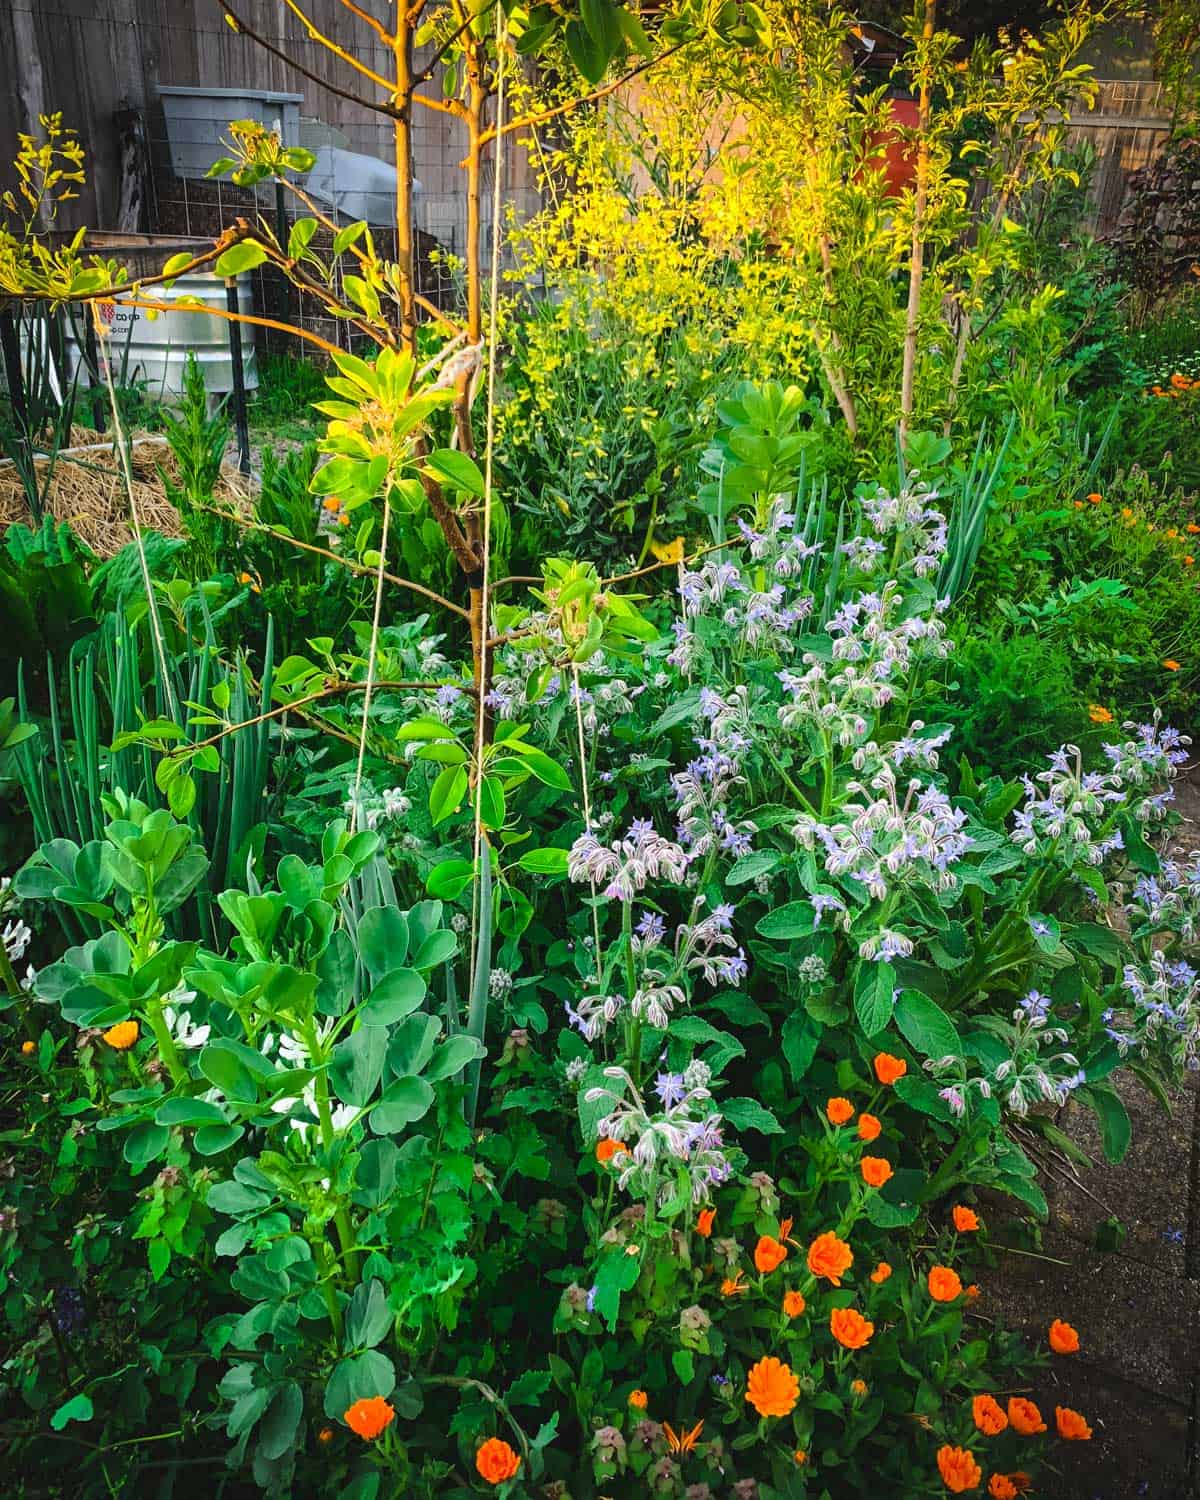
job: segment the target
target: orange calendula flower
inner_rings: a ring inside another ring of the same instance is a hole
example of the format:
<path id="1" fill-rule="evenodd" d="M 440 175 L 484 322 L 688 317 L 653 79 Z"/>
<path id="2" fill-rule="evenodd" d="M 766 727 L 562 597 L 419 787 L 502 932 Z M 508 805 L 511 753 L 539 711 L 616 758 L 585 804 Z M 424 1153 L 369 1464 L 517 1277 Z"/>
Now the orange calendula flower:
<path id="1" fill-rule="evenodd" d="M 606 1164 L 619 1153 L 624 1153 L 628 1150 L 623 1143 L 609 1138 L 602 1138 L 597 1143 L 595 1150 L 596 1160 L 602 1164 Z"/>
<path id="2" fill-rule="evenodd" d="M 1009 1425 L 1008 1418 L 1001 1406 L 990 1394 L 975 1395 L 972 1404 L 972 1415 L 975 1425 L 980 1432 L 988 1436 L 998 1435 Z"/>
<path id="3" fill-rule="evenodd" d="M 1094 492 L 1088 494 L 1086 498 L 1090 504 L 1098 504 L 1102 503 L 1103 497 L 1101 494 Z"/>
<path id="4" fill-rule="evenodd" d="M 695 1229 L 697 1234 L 705 1238 L 711 1237 L 716 1212 L 715 1208 L 704 1208 L 698 1215 Z"/>
<path id="5" fill-rule="evenodd" d="M 1131 507 L 1126 506 L 1121 508 L 1121 516 L 1127 520 L 1133 518 L 1134 513 Z"/>
<path id="6" fill-rule="evenodd" d="M 35 1050 L 36 1044 L 31 1040 L 26 1040 L 22 1043 L 21 1052 L 26 1056 L 31 1055 Z"/>
<path id="7" fill-rule="evenodd" d="M 928 1272 L 927 1283 L 928 1291 L 933 1300 L 940 1302 L 949 1302 L 955 1300 L 962 1294 L 963 1288 L 959 1276 L 951 1267 L 935 1266 Z"/>
<path id="8" fill-rule="evenodd" d="M 496 1438 L 486 1440 L 476 1454 L 476 1469 L 486 1482 L 496 1485 L 515 1476 L 522 1462 L 519 1456 L 508 1443 Z"/>
<path id="9" fill-rule="evenodd" d="M 853 1254 L 848 1244 L 832 1232 L 825 1232 L 815 1238 L 807 1252 L 807 1267 L 814 1276 L 827 1278 L 834 1286 L 841 1286 L 841 1277 L 846 1273 L 853 1261 Z"/>
<path id="10" fill-rule="evenodd" d="M 1076 499 L 1073 503 L 1073 508 L 1081 510 L 1085 508 L 1084 506 L 1084 502 Z"/>
<path id="11" fill-rule="evenodd" d="M 338 496 L 331 495 L 326 497 L 322 502 L 322 507 L 327 511 L 336 511 L 340 509 L 342 502 Z"/>
<path id="12" fill-rule="evenodd" d="M 1200 534 L 1200 526 L 1195 523 L 1188 523 L 1185 528 L 1185 531 L 1190 535 L 1195 535 Z"/>
<path id="13" fill-rule="evenodd" d="M 1054 1319 L 1049 1328 L 1048 1335 L 1049 1346 L 1054 1353 L 1061 1355 L 1077 1353 L 1080 1348 L 1080 1340 L 1075 1328 L 1064 1320 Z"/>
<path id="14" fill-rule="evenodd" d="M 704 1427 L 703 1419 L 690 1429 L 685 1429 L 681 1426 L 678 1434 L 669 1423 L 664 1421 L 662 1425 L 669 1449 L 672 1454 L 685 1454 L 693 1451 Z"/>
<path id="15" fill-rule="evenodd" d="M 806 1308 L 806 1301 L 802 1293 L 793 1289 L 785 1293 L 782 1305 L 784 1314 L 789 1318 L 794 1318 L 803 1314 Z"/>
<path id="16" fill-rule="evenodd" d="M 882 1125 L 879 1119 L 870 1113 L 864 1112 L 859 1117 L 857 1132 L 860 1139 L 868 1143 L 873 1142 L 881 1134 Z"/>
<path id="17" fill-rule="evenodd" d="M 881 1051 L 874 1059 L 874 1068 L 878 1081 L 885 1086 L 893 1085 L 896 1081 L 907 1073 L 907 1063 L 903 1060 Z"/>
<path id="18" fill-rule="evenodd" d="M 970 1284 L 965 1290 L 965 1295 L 969 1301 L 975 1301 L 981 1294 L 981 1289 L 978 1284 Z"/>
<path id="19" fill-rule="evenodd" d="M 864 1156 L 860 1163 L 860 1168 L 863 1179 L 869 1187 L 880 1188 L 890 1179 L 893 1174 L 892 1166 L 886 1159 L 872 1156 Z"/>
<path id="20" fill-rule="evenodd" d="M 1176 389 L 1187 389 L 1190 383 L 1187 377 L 1177 371 L 1171 375 L 1169 381 L 1170 385 Z"/>
<path id="21" fill-rule="evenodd" d="M 1022 1436 L 1032 1436 L 1047 1430 L 1038 1408 L 1033 1402 L 1023 1397 L 1013 1396 L 1008 1400 L 1008 1415 L 1009 1421 L 1015 1431 Z"/>
<path id="22" fill-rule="evenodd" d="M 864 1380 L 860 1379 L 856 1379 L 851 1382 L 850 1389 L 852 1394 L 857 1398 L 861 1398 L 866 1396 L 869 1388 Z"/>
<path id="23" fill-rule="evenodd" d="M 1113 722 L 1113 715 L 1111 711 L 1101 705 L 1091 704 L 1088 707 L 1088 715 L 1092 722 L 1099 724 L 1107 724 Z"/>
<path id="24" fill-rule="evenodd" d="M 732 1278 L 725 1278 L 722 1282 L 720 1290 L 723 1297 L 731 1297 L 746 1292 L 749 1288 L 741 1281 L 744 1274 L 740 1269 Z"/>
<path id="25" fill-rule="evenodd" d="M 388 1427 L 395 1417 L 395 1409 L 381 1396 L 360 1399 L 346 1410 L 342 1419 L 358 1436 L 368 1441 L 375 1439 Z"/>
<path id="26" fill-rule="evenodd" d="M 1056 1424 L 1059 1437 L 1069 1441 L 1084 1441 L 1092 1438 L 1092 1428 L 1078 1411 L 1070 1408 L 1056 1406 L 1055 1411 Z"/>
<path id="27" fill-rule="evenodd" d="M 870 1275 L 870 1280 L 876 1284 L 881 1284 L 891 1277 L 892 1273 L 892 1267 L 886 1261 L 880 1261 Z"/>
<path id="28" fill-rule="evenodd" d="M 784 1417 L 792 1411 L 797 1403 L 799 1392 L 798 1380 L 789 1366 L 772 1355 L 759 1360 L 748 1372 L 745 1398 L 762 1417 Z"/>
<path id="29" fill-rule="evenodd" d="M 1174 673 L 1180 669 L 1180 664 L 1176 659 L 1168 658 L 1162 661 L 1163 668 Z"/>
<path id="30" fill-rule="evenodd" d="M 137 1021 L 132 1020 L 117 1023 L 102 1033 L 103 1040 L 116 1050 L 127 1050 L 138 1040 L 139 1028 Z"/>
<path id="31" fill-rule="evenodd" d="M 831 1123 L 837 1126 L 843 1125 L 851 1120 L 855 1112 L 854 1107 L 848 1099 L 839 1096 L 830 1098 L 827 1102 L 826 1109 L 826 1114 Z"/>
<path id="32" fill-rule="evenodd" d="M 996 1473 L 991 1476 L 987 1493 L 994 1500 L 1017 1500 L 1019 1493 L 1010 1476 L 1000 1473 Z"/>
<path id="33" fill-rule="evenodd" d="M 323 1444 L 328 1444 L 333 1440 L 334 1432 L 331 1427 L 325 1426 L 320 1429 L 317 1434 L 318 1441 Z"/>
<path id="34" fill-rule="evenodd" d="M 974 1211 L 964 1205 L 956 1205 L 953 1209 L 952 1215 L 955 1229 L 960 1233 L 976 1232 L 980 1227 L 980 1221 Z"/>
<path id="35" fill-rule="evenodd" d="M 768 1274 L 779 1267 L 787 1258 L 789 1253 L 787 1247 L 771 1236 L 764 1235 L 759 1238 L 754 1253 L 755 1266 L 761 1274 Z"/>
<path id="36" fill-rule="evenodd" d="M 978 1487 L 982 1479 L 982 1471 L 971 1452 L 963 1448 L 944 1445 L 937 1452 L 937 1465 L 944 1484 L 953 1493 L 963 1493 Z"/>
<path id="37" fill-rule="evenodd" d="M 1190 567 L 1194 565 L 1195 559 L 1193 555 L 1185 555 L 1182 560 L 1184 566 Z"/>
<path id="38" fill-rule="evenodd" d="M 806 1450 L 798 1448 L 793 1454 L 793 1460 L 798 1467 L 804 1466 L 808 1460 L 808 1456 Z"/>
<path id="39" fill-rule="evenodd" d="M 636 1389 L 629 1394 L 628 1401 L 629 1405 L 639 1410 L 646 1410 L 648 1405 L 648 1396 L 646 1391 L 640 1389 Z"/>
<path id="40" fill-rule="evenodd" d="M 834 1338 L 844 1347 L 850 1349 L 859 1349 L 865 1347 L 875 1332 L 874 1324 L 852 1308 L 833 1308 L 830 1314 L 830 1330 Z"/>

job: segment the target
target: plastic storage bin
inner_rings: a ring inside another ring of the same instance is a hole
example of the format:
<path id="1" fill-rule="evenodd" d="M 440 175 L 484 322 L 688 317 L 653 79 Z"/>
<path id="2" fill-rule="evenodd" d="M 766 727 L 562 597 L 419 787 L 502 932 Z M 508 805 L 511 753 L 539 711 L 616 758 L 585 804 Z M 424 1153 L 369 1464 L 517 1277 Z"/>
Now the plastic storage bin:
<path id="1" fill-rule="evenodd" d="M 266 90 L 164 86 L 158 88 L 164 112 L 173 168 L 177 176 L 185 178 L 204 178 L 214 161 L 228 153 L 222 143 L 233 121 L 253 119 L 278 132 L 284 146 L 297 146 L 300 142 L 300 109 L 302 94 Z"/>

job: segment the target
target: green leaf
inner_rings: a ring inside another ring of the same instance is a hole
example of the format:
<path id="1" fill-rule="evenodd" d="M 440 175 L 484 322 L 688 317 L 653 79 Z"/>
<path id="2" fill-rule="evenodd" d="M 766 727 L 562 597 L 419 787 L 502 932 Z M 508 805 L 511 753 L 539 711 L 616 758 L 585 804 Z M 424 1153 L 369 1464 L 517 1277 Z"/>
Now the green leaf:
<path id="1" fill-rule="evenodd" d="M 211 1125 L 203 1126 L 196 1130 L 193 1140 L 194 1146 L 199 1155 L 210 1156 L 219 1154 L 238 1142 L 246 1132 L 241 1124 L 232 1125 Z"/>
<path id="2" fill-rule="evenodd" d="M 453 901 L 469 886 L 473 877 L 473 862 L 463 859 L 449 859 L 441 862 L 435 866 L 426 879 L 426 888 L 430 895 L 440 899 Z"/>
<path id="3" fill-rule="evenodd" d="M 435 1096 L 432 1088 L 423 1078 L 405 1077 L 396 1080 L 385 1089 L 380 1101 L 370 1113 L 371 1128 L 378 1134 L 392 1134 L 423 1118 L 433 1103 Z"/>
<path id="4" fill-rule="evenodd" d="M 308 248 L 317 230 L 318 224 L 316 218 L 306 216 L 296 220 L 290 229 L 288 244 L 288 254 L 291 259 L 298 259 Z"/>
<path id="5" fill-rule="evenodd" d="M 783 1134 L 783 1128 L 773 1113 L 753 1099 L 742 1097 L 720 1101 L 718 1106 L 722 1117 L 737 1130 L 753 1129 L 763 1134 Z"/>
<path id="6" fill-rule="evenodd" d="M 426 1065 L 430 1061 L 441 1030 L 441 1022 L 435 1017 L 418 1012 L 393 1029 L 390 1035 L 387 1062 L 389 1077 L 400 1078 L 423 1073 Z"/>
<path id="7" fill-rule="evenodd" d="M 522 755 L 522 763 L 536 779 L 546 785 L 558 790 L 571 791 L 573 787 L 570 777 L 561 765 L 543 752 L 535 749 L 526 749 Z"/>
<path id="8" fill-rule="evenodd" d="M 165 1126 L 200 1126 L 213 1124 L 222 1125 L 228 1123 L 224 1112 L 217 1104 L 201 1099 L 175 1097 L 167 1100 L 160 1106 L 155 1115 L 156 1122 Z"/>
<path id="9" fill-rule="evenodd" d="M 247 240 L 231 247 L 218 258 L 213 272 L 219 277 L 233 277 L 261 265 L 267 259 L 265 249 L 255 241 Z"/>
<path id="10" fill-rule="evenodd" d="M 1056 952 L 1061 943 L 1061 932 L 1059 922 L 1052 916 L 1040 913 L 1032 913 L 1029 919 L 1030 929 L 1039 948 L 1049 954 Z"/>
<path id="11" fill-rule="evenodd" d="M 375 1396 L 388 1397 L 395 1387 L 395 1371 L 392 1361 L 375 1349 L 340 1360 L 334 1369 L 326 1386 L 323 1405 L 326 1416 L 333 1420 L 343 1421 L 345 1412 L 357 1401 Z"/>
<path id="12" fill-rule="evenodd" d="M 235 1044 L 226 1039 L 204 1046 L 199 1059 L 199 1069 L 205 1078 L 229 1098 L 243 1102 L 256 1101 L 258 1094 L 257 1077 Z"/>
<path id="13" fill-rule="evenodd" d="M 887 960 L 876 961 L 860 960 L 855 985 L 855 1010 L 859 1023 L 867 1037 L 874 1037 L 887 1026 L 893 1015 L 893 996 L 896 986 L 896 971 Z"/>
<path id="14" fill-rule="evenodd" d="M 170 1138 L 170 1132 L 166 1127 L 149 1121 L 142 1121 L 131 1131 L 124 1144 L 123 1153 L 124 1159 L 137 1170 L 158 1158 L 166 1148 Z"/>
<path id="15" fill-rule="evenodd" d="M 344 1103 L 360 1107 L 367 1105 L 381 1079 L 388 1041 L 387 1028 L 370 1024 L 362 1025 L 333 1049 L 330 1067 L 330 1077 L 337 1095 Z"/>
<path id="16" fill-rule="evenodd" d="M 781 1048 L 788 1065 L 794 1083 L 799 1084 L 805 1076 L 815 1056 L 823 1028 L 802 1010 L 794 1010 L 784 1022 L 781 1033 Z"/>
<path id="17" fill-rule="evenodd" d="M 430 792 L 429 809 L 434 827 L 458 811 L 468 790 L 468 774 L 461 766 L 446 768 L 436 777 Z"/>
<path id="18" fill-rule="evenodd" d="M 1119 1163 L 1124 1157 L 1131 1142 L 1131 1122 L 1121 1098 L 1110 1088 L 1103 1085 L 1090 1084 L 1077 1091 L 1077 1097 L 1085 1099 L 1095 1112 L 1100 1129 L 1101 1141 L 1106 1159 L 1112 1163 Z"/>
<path id="19" fill-rule="evenodd" d="M 429 1081 L 438 1081 L 456 1076 L 470 1063 L 485 1056 L 486 1048 L 475 1038 L 462 1033 L 450 1038 L 440 1046 L 423 1072 L 423 1076 Z"/>
<path id="20" fill-rule="evenodd" d="M 460 948 L 456 934 L 448 928 L 439 928 L 428 934 L 421 943 L 412 961 L 413 967 L 425 973 L 453 958 Z"/>
<path id="21" fill-rule="evenodd" d="M 428 455 L 423 465 L 424 471 L 443 483 L 480 499 L 484 498 L 486 492 L 484 477 L 474 460 L 461 451 L 450 449 L 439 449 Z"/>
<path id="22" fill-rule="evenodd" d="M 565 29 L 564 36 L 568 52 L 573 63 L 588 83 L 595 85 L 600 81 L 608 67 L 609 55 L 603 46 L 597 43 L 587 30 L 576 21 L 571 19 Z"/>
<path id="23" fill-rule="evenodd" d="M 356 275 L 346 274 L 343 278 L 343 285 L 352 302 L 371 319 L 378 319 L 380 311 L 380 300 L 377 292 L 368 281 Z"/>
<path id="24" fill-rule="evenodd" d="M 616 1330 L 621 1294 L 636 1285 L 641 1269 L 641 1256 L 627 1254 L 624 1247 L 608 1248 L 602 1256 L 596 1271 L 594 1309 L 607 1323 L 610 1330 Z"/>
<path id="25" fill-rule="evenodd" d="M 293 1446 L 303 1411 L 303 1394 L 299 1385 L 292 1380 L 275 1388 L 269 1405 L 262 1419 L 259 1433 L 258 1448 L 263 1457 L 272 1462 L 282 1458 Z"/>
<path id="26" fill-rule="evenodd" d="M 754 881 L 775 869 L 782 862 L 782 856 L 774 851 L 757 851 L 741 856 L 725 875 L 726 885 L 740 885 Z M 811 932 L 814 913 L 808 905 L 808 925 L 804 933 Z M 807 903 L 794 903 L 803 907 Z"/>
<path id="27" fill-rule="evenodd" d="M 364 912 L 357 925 L 356 939 L 360 955 L 373 980 L 377 980 L 389 972 L 404 965 L 408 954 L 410 939 L 408 921 L 404 914 L 391 907 L 376 906 Z"/>
<path id="28" fill-rule="evenodd" d="M 332 253 L 334 257 L 340 256 L 343 252 L 358 240 L 367 231 L 367 225 L 365 221 L 357 221 L 344 227 L 335 235 L 332 245 Z M 337 361 L 339 369 L 346 373 L 343 362 L 346 357 L 342 356 Z"/>
<path id="29" fill-rule="evenodd" d="M 227 1180 L 213 1184 L 206 1199 L 207 1206 L 214 1210 L 234 1217 L 257 1213 L 266 1208 L 272 1201 L 270 1195 L 260 1189 L 235 1180 Z"/>
<path id="30" fill-rule="evenodd" d="M 484 826 L 498 832 L 503 826 L 506 814 L 506 800 L 502 782 L 497 776 L 484 775 L 478 786 L 480 819 Z"/>
<path id="31" fill-rule="evenodd" d="M 355 1179 L 357 1190 L 354 1200 L 366 1208 L 376 1209 L 382 1207 L 390 1197 L 395 1187 L 399 1152 L 394 1143 L 383 1139 L 373 1139 L 365 1142 L 360 1151 Z"/>
<path id="32" fill-rule="evenodd" d="M 774 909 L 761 918 L 756 925 L 756 931 L 762 936 L 776 940 L 788 940 L 810 936 L 816 927 L 814 910 L 809 901 L 793 901 Z"/>
<path id="33" fill-rule="evenodd" d="M 361 1025 L 372 1027 L 386 1027 L 402 1019 L 418 1009 L 424 1000 L 427 990 L 426 982 L 419 972 L 411 968 L 398 968 L 385 975 L 371 990 L 360 1012 Z"/>
<path id="34" fill-rule="evenodd" d="M 898 1079 L 893 1087 L 894 1093 L 904 1104 L 932 1118 L 945 1122 L 953 1121 L 954 1116 L 947 1102 L 941 1098 L 938 1089 L 928 1080 L 910 1073 Z"/>
<path id="35" fill-rule="evenodd" d="M 685 1387 L 691 1384 L 695 1376 L 694 1358 L 691 1349 L 681 1349 L 674 1350 L 672 1357 L 672 1366 L 681 1385 Z"/>
<path id="36" fill-rule="evenodd" d="M 50 1419 L 50 1425 L 54 1431 L 61 1431 L 72 1421 L 86 1422 L 93 1418 L 94 1410 L 92 1400 L 86 1394 L 80 1394 L 73 1397 L 55 1410 Z"/>
<path id="37" fill-rule="evenodd" d="M 952 1020 L 934 1001 L 917 991 L 903 990 L 895 1005 L 895 1018 L 898 1029 L 913 1048 L 926 1058 L 938 1058 L 950 1055 L 962 1057 L 962 1041 Z"/>
<path id="38" fill-rule="evenodd" d="M 527 851 L 517 862 L 520 868 L 530 873 L 548 876 L 565 876 L 567 872 L 568 851 L 560 849 L 544 847 Z"/>
<path id="39" fill-rule="evenodd" d="M 363 1348 L 372 1348 L 382 1342 L 392 1328 L 394 1318 L 383 1284 L 375 1277 L 368 1282 L 359 1284 L 355 1289 L 345 1315 L 345 1347 L 347 1351 Z"/>

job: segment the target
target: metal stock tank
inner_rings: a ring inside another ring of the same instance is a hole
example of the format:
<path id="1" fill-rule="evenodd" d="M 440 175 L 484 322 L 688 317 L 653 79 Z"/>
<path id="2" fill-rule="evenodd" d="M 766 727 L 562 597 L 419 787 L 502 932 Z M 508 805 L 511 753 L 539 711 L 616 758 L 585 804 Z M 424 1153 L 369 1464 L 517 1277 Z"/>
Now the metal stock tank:
<path id="1" fill-rule="evenodd" d="M 191 307 L 156 313 L 130 306 L 119 298 L 100 307 L 101 317 L 110 330 L 100 349 L 111 359 L 116 384 L 144 382 L 149 397 L 166 400 L 181 393 L 188 355 L 194 355 L 204 376 L 207 391 L 220 396 L 234 389 L 228 320 Z M 85 240 L 83 250 L 125 264 L 131 280 L 159 274 L 169 258 L 185 251 L 197 253 L 211 247 L 208 240 L 137 234 L 93 232 Z M 179 278 L 168 291 L 160 286 L 147 289 L 146 296 L 167 304 L 191 298 L 224 312 L 227 307 L 225 281 L 213 275 L 201 273 Z M 77 305 L 70 310 L 66 339 L 72 371 L 83 357 L 84 337 L 83 310 Z M 258 386 L 254 341 L 250 330 L 243 325 L 241 338 L 245 385 L 249 390 Z M 238 278 L 238 311 L 253 313 L 253 299 L 248 276 Z"/>

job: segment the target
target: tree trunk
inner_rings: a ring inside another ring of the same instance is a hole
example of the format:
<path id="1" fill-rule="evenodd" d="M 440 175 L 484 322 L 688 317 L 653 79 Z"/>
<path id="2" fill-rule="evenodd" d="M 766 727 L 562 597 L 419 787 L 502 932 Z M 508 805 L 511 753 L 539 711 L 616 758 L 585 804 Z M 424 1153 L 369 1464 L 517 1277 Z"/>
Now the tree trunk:
<path id="1" fill-rule="evenodd" d="M 411 28 L 402 21 L 397 30 L 393 51 L 396 78 L 395 105 L 400 112 L 394 124 L 394 161 L 396 172 L 396 259 L 400 305 L 402 343 L 414 353 L 416 349 L 415 270 L 414 260 L 412 131 L 411 126 L 413 84 L 413 40 Z"/>
<path id="2" fill-rule="evenodd" d="M 922 40 L 926 50 L 919 95 L 918 148 L 910 262 L 910 277 L 903 358 L 900 431 L 902 441 L 907 438 L 913 412 L 916 363 L 924 252 L 924 222 L 927 209 L 929 164 L 930 65 L 929 50 L 935 27 L 936 0 L 925 0 Z"/>

